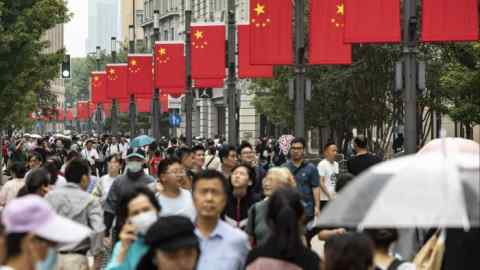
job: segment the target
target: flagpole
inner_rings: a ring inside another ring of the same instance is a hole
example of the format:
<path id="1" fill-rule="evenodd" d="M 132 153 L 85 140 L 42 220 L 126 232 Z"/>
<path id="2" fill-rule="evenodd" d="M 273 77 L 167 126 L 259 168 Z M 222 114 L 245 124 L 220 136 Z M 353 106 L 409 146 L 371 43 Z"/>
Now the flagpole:
<path id="1" fill-rule="evenodd" d="M 133 139 L 136 135 L 136 112 L 135 95 L 131 93 L 130 97 L 129 112 L 129 123 L 130 137 Z M 135 11 L 134 9 L 133 18 L 133 22 L 134 24 L 130 25 L 129 30 L 130 28 L 129 35 L 130 40 L 129 45 L 129 53 L 133 54 L 135 53 Z"/>
<path id="2" fill-rule="evenodd" d="M 100 136 L 102 125 L 101 127 L 102 109 L 102 105 L 100 102 L 96 107 L 95 117 L 96 123 L 97 132 L 97 136 Z M 100 66 L 101 52 L 101 48 L 102 47 L 98 46 L 96 48 L 96 71 L 100 71 Z"/>
<path id="3" fill-rule="evenodd" d="M 305 47 L 305 42 L 304 37 L 305 33 L 304 24 L 304 0 L 295 0 L 295 91 L 295 136 L 304 138 L 305 136 L 305 65 L 304 57 Z"/>
<path id="4" fill-rule="evenodd" d="M 113 136 L 118 136 L 118 127 L 117 100 L 115 97 L 113 100 L 112 98 L 111 115 L 111 131 Z M 117 43 L 116 37 L 112 37 L 111 40 L 111 52 L 112 62 L 116 64 L 116 56 L 117 52 L 116 47 L 116 41 Z"/>
<path id="5" fill-rule="evenodd" d="M 403 50 L 404 54 L 405 76 L 405 94 L 404 98 L 405 106 L 405 145 L 404 149 L 406 154 L 412 154 L 417 152 L 417 145 L 418 141 L 417 132 L 417 64 L 416 56 L 417 46 L 417 36 L 416 32 L 417 28 L 416 7 L 416 0 L 404 0 L 404 17 L 405 15 L 404 24 L 403 41 L 404 45 Z"/>
<path id="6" fill-rule="evenodd" d="M 186 138 L 188 146 L 192 146 L 192 137 L 193 105 L 193 97 L 192 88 L 191 69 L 191 21 L 192 17 L 191 4 L 190 0 L 186 0 L 185 11 L 185 51 L 186 85 L 186 96 L 185 94 L 186 102 L 186 117 L 185 121 L 186 125 Z"/>
<path id="7" fill-rule="evenodd" d="M 236 16 L 235 0 L 228 0 L 228 83 L 227 81 L 228 97 L 227 99 L 228 103 L 228 138 L 229 144 L 234 145 L 238 145 L 237 115 L 238 110 L 237 105 L 236 75 L 236 57 L 235 53 L 236 49 L 236 28 L 235 24 Z"/>
<path id="8" fill-rule="evenodd" d="M 153 136 L 158 143 L 160 140 L 160 122 L 161 112 L 159 100 L 160 92 L 158 88 L 154 84 L 154 93 L 152 103 L 152 130 Z M 155 42 L 159 40 L 159 10 L 154 10 L 154 33 L 152 45 L 152 50 L 155 50 Z M 153 56 L 154 70 L 155 74 L 154 78 L 156 78 L 156 70 L 155 66 L 157 62 L 155 58 L 155 53 L 153 53 L 154 57 Z"/>

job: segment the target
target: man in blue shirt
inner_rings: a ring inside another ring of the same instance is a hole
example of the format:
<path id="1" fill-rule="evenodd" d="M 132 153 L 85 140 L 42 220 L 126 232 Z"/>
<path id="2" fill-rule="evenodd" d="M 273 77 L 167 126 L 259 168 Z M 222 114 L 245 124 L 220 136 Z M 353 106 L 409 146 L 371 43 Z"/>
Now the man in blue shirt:
<path id="1" fill-rule="evenodd" d="M 315 216 L 319 217 L 320 211 L 320 187 L 319 174 L 317 168 L 311 163 L 304 160 L 305 144 L 305 140 L 302 138 L 295 138 L 291 143 L 291 158 L 285 165 L 290 171 L 294 177 L 299 191 L 302 195 L 305 209 L 305 213 L 307 222 L 314 220 Z M 315 232 L 308 232 L 307 237 L 308 243 L 309 243 Z"/>
<path id="2" fill-rule="evenodd" d="M 195 176 L 195 180 L 193 186 L 193 198 L 197 214 L 195 225 L 196 227 L 195 233 L 199 239 L 201 254 L 198 263 L 197 270 L 243 270 L 249 250 L 248 236 L 243 232 L 229 225 L 219 218 L 226 205 L 227 195 L 227 183 L 223 174 L 214 170 L 206 170 Z"/>

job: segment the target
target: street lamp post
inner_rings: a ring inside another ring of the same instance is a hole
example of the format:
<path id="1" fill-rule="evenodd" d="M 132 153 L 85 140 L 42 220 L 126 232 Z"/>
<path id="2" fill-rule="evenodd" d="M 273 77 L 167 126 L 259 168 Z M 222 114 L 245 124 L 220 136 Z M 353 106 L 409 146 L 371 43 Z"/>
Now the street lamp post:
<path id="1" fill-rule="evenodd" d="M 118 114 L 117 105 L 117 101 L 114 97 L 114 99 L 112 99 L 111 116 L 111 131 L 113 136 L 118 136 Z M 117 42 L 116 37 L 112 37 L 111 40 L 111 52 L 112 62 L 116 64 L 117 46 Z"/>
<path id="2" fill-rule="evenodd" d="M 152 101 L 152 124 L 153 136 L 158 142 L 160 139 L 160 122 L 161 112 L 159 100 L 160 92 L 158 88 L 154 85 L 154 93 Z M 160 17 L 159 14 L 159 10 L 155 10 L 154 13 L 154 28 L 153 45 L 152 47 L 154 50 L 155 46 L 155 42 L 159 40 L 159 21 Z M 154 65 L 156 65 L 156 61 L 157 60 L 153 59 L 154 63 Z M 154 72 L 156 73 L 156 68 L 154 68 Z"/>
<path id="3" fill-rule="evenodd" d="M 186 102 L 186 120 L 185 118 L 186 126 L 186 138 L 188 146 L 192 146 L 192 136 L 193 104 L 192 82 L 191 73 L 191 25 L 192 15 L 191 4 L 190 0 L 186 0 L 185 11 L 185 51 L 186 83 L 186 96 L 185 94 Z"/>
<path id="4" fill-rule="evenodd" d="M 231 145 L 237 145 L 238 143 L 237 117 L 237 101 L 236 78 L 236 57 L 235 53 L 236 49 L 236 24 L 235 19 L 236 13 L 235 0 L 228 0 L 228 80 L 227 84 L 228 92 L 228 140 Z"/>
<path id="5" fill-rule="evenodd" d="M 136 136 L 136 112 L 135 97 L 132 93 L 132 95 L 130 95 L 129 114 L 129 123 L 130 135 L 132 138 Z M 129 53 L 133 54 L 134 52 L 135 54 L 135 25 L 133 24 L 129 26 Z M 133 16 L 135 20 L 135 9 Z"/>
<path id="6" fill-rule="evenodd" d="M 102 132 L 101 128 L 102 130 L 102 104 L 98 103 L 96 107 L 96 112 L 95 116 L 97 130 L 97 134 L 99 137 L 101 132 Z M 101 49 L 100 45 L 99 47 L 98 45 L 96 48 L 96 70 L 99 71 L 100 71 L 101 50 Z"/>
<path id="7" fill-rule="evenodd" d="M 405 154 L 411 154 L 416 153 L 418 140 L 417 135 L 417 65 L 416 57 L 417 35 L 416 31 L 417 27 L 416 8 L 416 0 L 404 0 L 404 27 L 403 38 L 404 44 L 403 48 L 405 69 L 405 94 L 404 98 L 405 106 Z"/>
<path id="8" fill-rule="evenodd" d="M 305 43 L 304 36 L 305 32 L 304 23 L 304 0 L 295 0 L 295 78 L 296 76 L 295 83 L 295 137 L 305 137 L 305 66 L 304 56 L 305 50 Z"/>

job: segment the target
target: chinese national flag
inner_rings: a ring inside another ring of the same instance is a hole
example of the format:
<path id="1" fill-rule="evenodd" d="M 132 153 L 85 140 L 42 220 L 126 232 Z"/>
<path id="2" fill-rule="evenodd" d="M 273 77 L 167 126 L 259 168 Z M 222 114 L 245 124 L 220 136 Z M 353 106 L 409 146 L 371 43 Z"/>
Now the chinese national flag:
<path id="1" fill-rule="evenodd" d="M 107 72 L 104 71 L 100 72 L 93 72 L 92 71 L 91 76 L 92 101 L 95 103 L 103 103 L 107 101 L 107 78 L 106 73 Z"/>
<path id="2" fill-rule="evenodd" d="M 128 94 L 140 95 L 149 94 L 153 93 L 153 62 L 152 55 L 144 54 L 145 55 L 136 54 L 132 55 L 128 55 Z"/>
<path id="3" fill-rule="evenodd" d="M 257 65 L 271 65 L 292 64 L 293 60 L 292 25 L 292 8 L 293 10 L 292 0 L 250 0 L 250 64 Z"/>
<path id="4" fill-rule="evenodd" d="M 88 110 L 90 117 L 93 117 L 96 111 L 96 104 L 92 102 L 89 102 L 89 112 Z"/>
<path id="5" fill-rule="evenodd" d="M 344 43 L 344 26 L 345 28 L 344 14 L 345 8 L 343 0 L 310 0 L 310 31 L 309 62 L 311 64 L 352 64 L 352 45 Z"/>
<path id="6" fill-rule="evenodd" d="M 400 0 L 344 0 L 345 12 L 345 42 L 350 43 L 398 43 L 401 41 L 400 12 Z"/>
<path id="7" fill-rule="evenodd" d="M 81 101 L 77 103 L 77 119 L 82 120 L 87 120 L 89 117 L 89 102 Z"/>
<path id="8" fill-rule="evenodd" d="M 69 121 L 73 121 L 74 117 L 73 118 L 73 113 L 71 109 L 67 109 L 66 120 Z"/>
<path id="9" fill-rule="evenodd" d="M 179 97 L 185 93 L 185 89 L 183 88 L 172 88 L 168 89 L 161 89 L 161 94 L 163 94 L 170 95 L 175 97 Z"/>
<path id="10" fill-rule="evenodd" d="M 146 98 L 138 98 L 136 99 L 137 111 L 140 113 L 150 113 L 151 111 L 152 101 L 151 97 L 150 99 Z"/>
<path id="11" fill-rule="evenodd" d="M 169 111 L 169 105 L 168 107 L 169 99 L 169 95 L 167 94 L 162 94 L 160 97 L 160 102 L 162 113 L 165 113 Z"/>
<path id="12" fill-rule="evenodd" d="M 107 99 L 128 99 L 129 95 L 128 94 L 128 64 L 106 64 L 107 80 Z"/>
<path id="13" fill-rule="evenodd" d="M 118 104 L 119 112 L 124 113 L 128 112 L 129 111 L 129 107 L 130 101 L 126 99 L 122 99 L 120 100 L 119 100 L 117 104 Z"/>
<path id="14" fill-rule="evenodd" d="M 249 25 L 237 25 L 238 37 L 238 46 L 239 50 L 238 63 L 238 74 L 239 78 L 273 78 L 273 66 L 269 65 L 250 65 L 250 36 Z"/>
<path id="15" fill-rule="evenodd" d="M 103 106 L 103 111 L 107 117 L 111 117 L 111 115 L 112 103 L 110 102 L 106 103 L 104 103 Z"/>
<path id="16" fill-rule="evenodd" d="M 194 80 L 194 87 L 197 88 L 223 88 L 224 86 L 224 78 L 217 78 L 219 79 L 214 78 L 212 79 L 198 79 Z"/>
<path id="17" fill-rule="evenodd" d="M 225 78 L 225 68 L 226 70 L 225 55 L 226 51 L 225 47 L 226 43 L 226 39 L 225 24 L 193 24 L 191 32 L 192 64 L 192 79 L 217 78 Z"/>
<path id="18" fill-rule="evenodd" d="M 478 10 L 478 5 L 477 0 L 423 0 L 422 23 L 422 40 L 427 42 L 444 41 L 475 41 L 479 39 Z"/>
<path id="19" fill-rule="evenodd" d="M 184 50 L 184 43 L 174 42 L 176 43 L 168 42 L 157 42 L 155 45 L 155 62 L 156 72 L 155 77 L 156 87 L 160 89 L 169 88 L 176 88 L 185 89 L 186 87 L 185 63 Z"/>

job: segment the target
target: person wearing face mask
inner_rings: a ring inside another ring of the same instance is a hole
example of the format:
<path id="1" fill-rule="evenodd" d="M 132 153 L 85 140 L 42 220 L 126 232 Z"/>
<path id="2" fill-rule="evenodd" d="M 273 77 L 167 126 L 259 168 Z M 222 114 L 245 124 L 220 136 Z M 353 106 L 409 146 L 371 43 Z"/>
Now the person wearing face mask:
<path id="1" fill-rule="evenodd" d="M 64 269 L 77 270 L 88 269 L 88 262 L 87 253 L 90 252 L 95 258 L 95 266 L 100 265 L 103 239 L 105 228 L 103 221 L 103 215 L 100 204 L 94 196 L 86 192 L 90 180 L 89 175 L 89 165 L 86 160 L 80 159 L 75 159 L 70 162 L 66 169 L 65 174 L 67 184 L 59 187 L 48 193 L 45 198 L 51 205 L 58 214 L 89 227 L 92 231 L 90 237 L 81 242 L 69 245 L 62 246 L 59 250 L 59 256 L 58 269 Z"/>
<path id="2" fill-rule="evenodd" d="M 148 230 L 158 219 L 161 208 L 153 192 L 149 189 L 145 187 L 137 187 L 132 190 L 123 197 L 120 203 L 118 218 L 119 222 L 123 224 L 120 234 L 118 243 L 116 243 L 112 253 L 111 259 L 106 269 L 109 270 L 135 270 L 143 256 L 147 253 L 149 249 L 145 242 L 145 236 Z"/>
<path id="3" fill-rule="evenodd" d="M 106 199 L 110 189 L 113 183 L 117 177 L 120 173 L 121 167 L 121 159 L 118 154 L 114 154 L 114 155 L 107 157 L 106 162 L 107 160 L 108 173 L 100 178 L 97 182 L 93 191 L 92 194 L 100 199 L 102 205 L 105 204 Z"/>
<path id="4" fill-rule="evenodd" d="M 61 244 L 69 244 L 79 242 L 86 238 L 90 235 L 90 230 L 84 226 L 59 215 L 57 215 L 47 202 L 38 196 L 34 195 L 29 195 L 24 197 L 12 200 L 6 207 L 2 213 L 2 220 L 5 227 L 6 235 L 5 244 L 7 256 L 2 267 L 0 265 L 0 270 L 50 270 L 55 269 L 58 261 L 58 254 L 57 247 Z M 67 269 L 74 269 L 71 266 Z"/>
<path id="5" fill-rule="evenodd" d="M 155 223 L 151 227 L 147 232 L 146 238 L 146 243 L 150 249 L 148 253 L 143 257 L 136 270 L 166 270 L 170 269 L 181 270 L 194 270 L 198 261 L 200 254 L 199 240 L 194 232 L 195 228 L 191 220 L 185 217 L 179 216 L 170 216 L 166 217 L 162 217 Z"/>
<path id="6" fill-rule="evenodd" d="M 145 162 L 145 152 L 141 149 L 134 148 L 136 149 L 130 149 L 126 162 L 126 173 L 117 177 L 117 178 L 113 183 L 107 196 L 104 207 L 104 220 L 106 227 L 106 236 L 108 236 L 114 220 L 119 208 L 120 203 L 126 195 L 137 187 L 147 187 L 151 186 L 152 190 L 156 181 L 152 176 L 145 174 L 144 170 L 143 170 Z M 120 220 L 117 220 L 112 237 L 114 243 L 118 238 L 118 233 L 123 224 Z"/>

